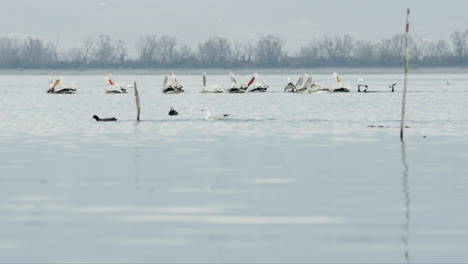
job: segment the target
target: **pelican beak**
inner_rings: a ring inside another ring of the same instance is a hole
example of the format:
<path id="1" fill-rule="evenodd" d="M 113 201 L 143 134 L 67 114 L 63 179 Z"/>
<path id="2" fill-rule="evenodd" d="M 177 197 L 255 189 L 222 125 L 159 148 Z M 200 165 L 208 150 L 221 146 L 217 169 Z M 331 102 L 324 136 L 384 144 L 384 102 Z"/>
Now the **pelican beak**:
<path id="1" fill-rule="evenodd" d="M 55 85 L 54 83 L 53 87 L 50 88 L 48 92 L 53 92 L 55 88 L 61 81 L 59 78 L 57 81 L 56 79 Z"/>

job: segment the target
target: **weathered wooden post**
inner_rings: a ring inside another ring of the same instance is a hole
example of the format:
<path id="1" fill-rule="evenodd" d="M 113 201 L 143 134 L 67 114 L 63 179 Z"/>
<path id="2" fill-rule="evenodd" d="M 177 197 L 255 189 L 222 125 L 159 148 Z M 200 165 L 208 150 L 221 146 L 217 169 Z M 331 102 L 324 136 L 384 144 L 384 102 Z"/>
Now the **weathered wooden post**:
<path id="1" fill-rule="evenodd" d="M 409 58 L 409 42 L 408 44 L 409 38 L 409 19 L 410 9 L 407 9 L 406 23 L 405 44 L 405 65 L 404 86 L 403 90 L 402 109 L 401 115 L 400 136 L 400 140 L 403 141 L 404 129 L 405 110 L 406 100 L 407 84 L 408 78 Z"/>
<path id="2" fill-rule="evenodd" d="M 140 104 L 140 100 L 138 91 L 136 82 L 134 82 L 134 89 L 136 101 L 137 111 L 137 120 L 139 123 L 140 119 L 140 108 L 141 110 Z"/>

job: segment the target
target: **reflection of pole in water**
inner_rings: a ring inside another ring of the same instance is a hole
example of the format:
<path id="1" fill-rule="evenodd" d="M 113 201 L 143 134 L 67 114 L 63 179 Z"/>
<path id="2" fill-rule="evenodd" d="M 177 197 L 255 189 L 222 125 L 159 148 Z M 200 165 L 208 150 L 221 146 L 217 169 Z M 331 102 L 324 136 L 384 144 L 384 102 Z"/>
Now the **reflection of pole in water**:
<path id="1" fill-rule="evenodd" d="M 403 168 L 403 172 L 401 181 L 403 189 L 403 192 L 405 200 L 405 211 L 404 215 L 405 217 L 405 221 L 403 227 L 404 228 L 402 238 L 404 244 L 405 250 L 405 259 L 407 262 L 411 259 L 410 258 L 408 247 L 409 241 L 409 233 L 410 211 L 410 199 L 408 179 L 408 164 L 406 158 L 406 149 L 405 142 L 401 140 L 401 156 Z"/>
<path id="2" fill-rule="evenodd" d="M 134 151 L 134 158 L 135 180 L 136 189 L 139 189 L 140 176 L 139 175 L 139 159 L 140 161 L 139 147 L 137 143 L 133 143 L 135 144 Z"/>

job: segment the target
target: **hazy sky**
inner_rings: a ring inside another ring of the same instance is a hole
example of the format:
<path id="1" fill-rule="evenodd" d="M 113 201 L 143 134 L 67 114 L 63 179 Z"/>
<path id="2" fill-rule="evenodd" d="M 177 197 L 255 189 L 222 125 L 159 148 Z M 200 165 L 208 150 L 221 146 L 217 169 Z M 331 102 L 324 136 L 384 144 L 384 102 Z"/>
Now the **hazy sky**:
<path id="1" fill-rule="evenodd" d="M 47 37 L 58 44 L 60 48 L 67 48 L 76 45 L 85 38 L 96 36 L 103 33 L 110 35 L 113 39 L 123 39 L 132 51 L 135 46 L 135 40 L 140 36 L 150 34 L 160 35 L 165 34 L 176 37 L 179 42 L 194 46 L 212 36 L 221 36 L 237 42 L 256 41 L 259 37 L 269 34 L 274 34 L 286 40 L 286 48 L 292 52 L 316 37 L 348 33 L 353 35 L 356 39 L 378 40 L 404 31 L 405 8 L 411 7 L 411 32 L 427 39 L 446 39 L 453 30 L 468 29 L 468 0 L 448 1 L 437 1 L 417 0 L 413 1 L 395 0 L 378 1 L 370 0 L 313 1 L 287 0 L 272 1 L 268 0 L 215 0 L 168 1 L 132 0 L 0 0 L 0 35 L 29 35 Z"/>

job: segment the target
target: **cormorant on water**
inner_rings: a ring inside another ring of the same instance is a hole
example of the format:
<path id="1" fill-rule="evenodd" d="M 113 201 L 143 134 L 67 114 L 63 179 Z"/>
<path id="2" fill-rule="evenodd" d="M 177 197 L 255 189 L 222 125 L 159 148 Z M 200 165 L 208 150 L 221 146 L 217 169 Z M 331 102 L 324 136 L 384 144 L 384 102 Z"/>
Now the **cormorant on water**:
<path id="1" fill-rule="evenodd" d="M 178 113 L 172 106 L 170 110 L 168 113 L 168 115 L 173 116 L 178 115 Z"/>
<path id="2" fill-rule="evenodd" d="M 93 115 L 93 118 L 97 121 L 116 121 L 118 120 L 114 117 L 110 118 L 100 118 L 96 115 Z"/>

